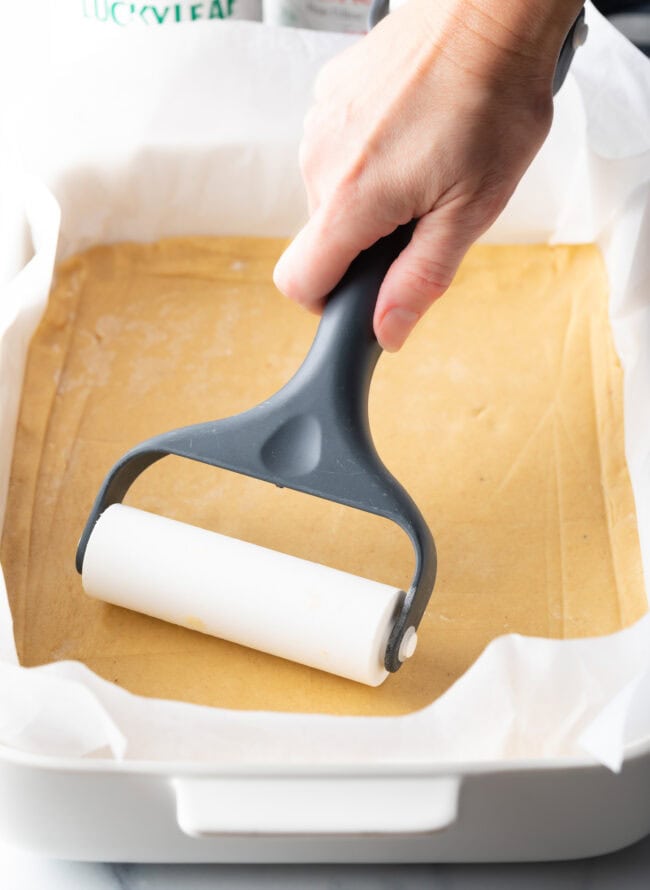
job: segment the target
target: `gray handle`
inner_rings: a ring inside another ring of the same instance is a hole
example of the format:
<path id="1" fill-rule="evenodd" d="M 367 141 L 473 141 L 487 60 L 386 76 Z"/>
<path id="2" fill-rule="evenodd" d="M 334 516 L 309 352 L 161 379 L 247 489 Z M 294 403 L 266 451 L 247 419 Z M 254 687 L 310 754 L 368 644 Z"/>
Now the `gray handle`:
<path id="1" fill-rule="evenodd" d="M 378 292 L 390 266 L 410 241 L 415 227 L 415 221 L 402 226 L 361 253 L 352 263 L 344 276 L 328 298 L 316 336 L 305 364 L 327 368 L 327 377 L 335 377 L 334 390 L 327 395 L 342 401 L 340 408 L 358 415 L 365 413 L 371 376 L 381 351 L 373 330 L 373 320 Z"/>

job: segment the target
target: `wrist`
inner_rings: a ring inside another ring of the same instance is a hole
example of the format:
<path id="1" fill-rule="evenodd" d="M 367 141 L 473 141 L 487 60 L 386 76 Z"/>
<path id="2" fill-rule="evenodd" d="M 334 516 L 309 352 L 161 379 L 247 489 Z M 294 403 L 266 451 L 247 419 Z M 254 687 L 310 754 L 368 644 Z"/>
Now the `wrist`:
<path id="1" fill-rule="evenodd" d="M 464 0 L 461 5 L 466 6 L 478 16 L 492 38 L 506 48 L 521 47 L 524 51 L 533 52 L 537 51 L 541 56 L 557 57 L 568 32 L 584 4 L 584 0 Z"/>
<path id="2" fill-rule="evenodd" d="M 433 43 L 444 44 L 449 51 L 456 52 L 461 63 L 479 67 L 484 63 L 503 68 L 518 79 L 531 75 L 536 79 L 543 80 L 553 76 L 558 56 L 567 34 L 583 6 L 583 0 L 411 0 L 407 5 L 413 8 Z"/>
<path id="3" fill-rule="evenodd" d="M 411 29 L 419 35 L 417 41 L 430 61 L 442 54 L 467 73 L 476 75 L 478 85 L 484 85 L 486 89 L 517 90 L 522 86 L 544 98 L 551 87 L 559 54 L 568 33 L 583 6 L 583 0 L 407 0 L 402 11 L 411 21 Z"/>

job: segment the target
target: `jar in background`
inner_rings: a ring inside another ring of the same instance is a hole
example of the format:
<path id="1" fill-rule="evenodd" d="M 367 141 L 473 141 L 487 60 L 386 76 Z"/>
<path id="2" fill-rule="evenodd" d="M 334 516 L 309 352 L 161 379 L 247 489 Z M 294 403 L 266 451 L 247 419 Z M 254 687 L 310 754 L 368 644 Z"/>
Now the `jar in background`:
<path id="1" fill-rule="evenodd" d="M 372 0 L 263 0 L 263 12 L 264 22 L 268 24 L 289 26 L 317 30 L 356 33 L 365 33 L 368 29 L 368 16 Z"/>

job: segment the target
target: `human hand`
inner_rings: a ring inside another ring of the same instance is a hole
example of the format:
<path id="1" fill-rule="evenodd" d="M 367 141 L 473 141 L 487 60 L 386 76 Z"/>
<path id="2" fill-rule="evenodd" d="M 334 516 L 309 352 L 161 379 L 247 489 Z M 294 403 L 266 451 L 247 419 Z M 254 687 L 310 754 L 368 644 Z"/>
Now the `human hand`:
<path id="1" fill-rule="evenodd" d="M 328 63 L 317 78 L 314 104 L 306 119 L 300 157 L 311 217 L 277 263 L 274 279 L 281 292 L 316 312 L 357 254 L 404 222 L 418 220 L 411 242 L 389 269 L 379 293 L 374 318 L 375 335 L 386 350 L 397 351 L 426 309 L 447 289 L 466 251 L 497 217 L 547 135 L 552 117 L 552 82 L 560 47 L 582 4 L 580 0 L 411 0 L 376 26 L 371 33 Z"/>

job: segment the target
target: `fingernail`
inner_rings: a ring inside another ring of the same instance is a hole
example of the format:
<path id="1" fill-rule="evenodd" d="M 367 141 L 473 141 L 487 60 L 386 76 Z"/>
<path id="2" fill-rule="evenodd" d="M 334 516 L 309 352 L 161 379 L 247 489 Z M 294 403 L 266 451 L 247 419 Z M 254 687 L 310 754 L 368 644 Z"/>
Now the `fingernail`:
<path id="1" fill-rule="evenodd" d="M 395 307 L 388 311 L 379 325 L 378 338 L 380 344 L 384 350 L 391 352 L 399 350 L 418 320 L 418 313 L 401 307 Z"/>

